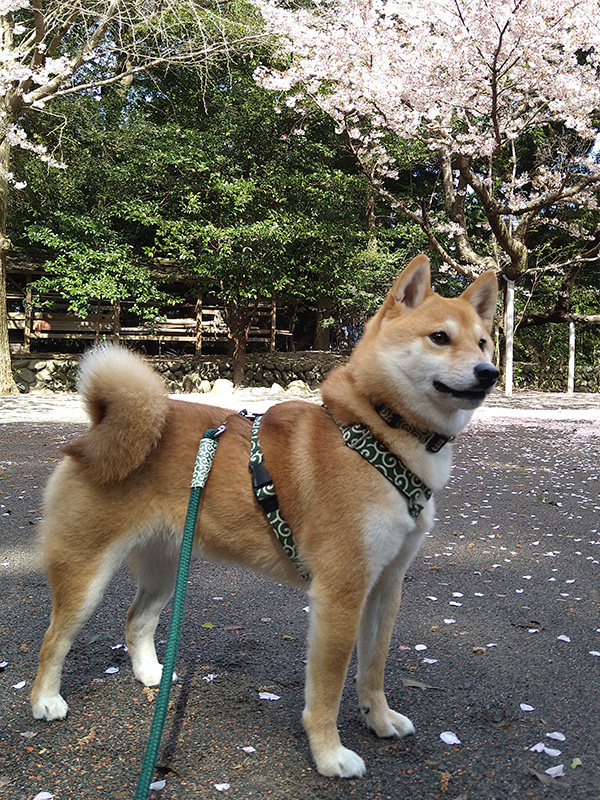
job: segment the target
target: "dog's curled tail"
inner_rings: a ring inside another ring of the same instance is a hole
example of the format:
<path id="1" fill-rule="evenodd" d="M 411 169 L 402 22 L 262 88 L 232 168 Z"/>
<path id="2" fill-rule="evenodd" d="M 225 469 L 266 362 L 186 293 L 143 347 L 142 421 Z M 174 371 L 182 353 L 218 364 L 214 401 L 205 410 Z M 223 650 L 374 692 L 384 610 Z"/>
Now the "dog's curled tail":
<path id="1" fill-rule="evenodd" d="M 108 483 L 122 479 L 142 464 L 159 440 L 166 421 L 168 406 L 167 389 L 161 377 L 138 356 L 118 345 L 104 344 L 87 353 L 80 363 L 78 390 L 82 397 L 91 420 L 90 428 L 80 437 L 64 447 L 62 451 L 74 458 L 88 470 L 90 480 L 100 483 Z"/>

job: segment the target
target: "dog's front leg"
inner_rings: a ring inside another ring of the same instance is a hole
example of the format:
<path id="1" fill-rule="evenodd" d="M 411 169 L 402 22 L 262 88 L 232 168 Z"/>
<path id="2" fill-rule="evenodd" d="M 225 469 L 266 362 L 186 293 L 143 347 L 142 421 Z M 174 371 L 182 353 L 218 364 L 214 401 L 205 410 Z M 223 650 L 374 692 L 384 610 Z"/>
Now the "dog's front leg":
<path id="1" fill-rule="evenodd" d="M 409 718 L 390 709 L 384 693 L 384 672 L 393 628 L 400 604 L 403 581 L 406 565 L 397 561 L 391 564 L 385 569 L 368 596 L 360 623 L 357 643 L 358 669 L 356 683 L 359 706 L 368 727 L 381 737 L 403 736 L 414 733 L 414 727 Z"/>
<path id="2" fill-rule="evenodd" d="M 355 642 L 363 599 L 339 594 L 335 598 L 313 585 L 310 595 L 310 623 L 306 686 L 306 701 L 303 716 L 303 723 L 309 738 L 312 754 L 319 772 L 325 776 L 350 778 L 364 775 L 366 768 L 362 758 L 342 745 L 337 727 L 338 712 L 349 661 Z"/>

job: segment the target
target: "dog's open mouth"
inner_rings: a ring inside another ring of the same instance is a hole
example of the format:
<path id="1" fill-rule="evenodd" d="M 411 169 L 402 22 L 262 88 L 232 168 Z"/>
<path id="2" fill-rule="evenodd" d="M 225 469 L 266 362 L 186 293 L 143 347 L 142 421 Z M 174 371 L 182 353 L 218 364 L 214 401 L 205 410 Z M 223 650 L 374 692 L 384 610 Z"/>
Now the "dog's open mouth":
<path id="1" fill-rule="evenodd" d="M 434 381 L 433 384 L 435 389 L 443 393 L 449 394 L 458 399 L 459 399 L 483 402 L 487 393 L 485 390 L 455 390 L 439 381 Z"/>

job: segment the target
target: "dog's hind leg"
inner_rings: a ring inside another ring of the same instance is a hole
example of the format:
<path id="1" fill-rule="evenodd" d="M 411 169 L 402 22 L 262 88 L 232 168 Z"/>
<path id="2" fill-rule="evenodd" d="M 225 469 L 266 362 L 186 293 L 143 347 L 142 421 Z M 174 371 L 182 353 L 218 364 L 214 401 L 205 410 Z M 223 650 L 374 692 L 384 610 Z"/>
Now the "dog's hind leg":
<path id="1" fill-rule="evenodd" d="M 68 549 L 54 551 L 47 556 L 46 563 L 48 576 L 53 598 L 53 604 L 50 625 L 45 635 L 39 658 L 39 666 L 31 697 L 33 716 L 37 719 L 55 720 L 65 718 L 69 707 L 60 694 L 61 675 L 63 664 L 76 636 L 98 605 L 112 577 L 122 562 L 125 554 L 120 546 L 99 553 L 76 553 Z"/>
<path id="2" fill-rule="evenodd" d="M 363 759 L 356 753 L 342 745 L 337 727 L 339 707 L 349 661 L 356 639 L 362 604 L 361 592 L 337 592 L 334 597 L 323 587 L 312 586 L 310 592 L 310 624 L 306 684 L 306 701 L 302 720 L 309 738 L 312 754 L 319 772 L 325 776 L 350 778 L 363 776 L 366 770 Z"/>
<path id="3" fill-rule="evenodd" d="M 165 538 L 156 538 L 140 544 L 130 555 L 130 565 L 136 577 L 138 586 L 137 593 L 127 615 L 126 638 L 135 678 L 146 686 L 152 686 L 160 683 L 162 667 L 157 658 L 154 640 L 154 636 L 161 611 L 173 593 L 177 572 L 178 552 L 175 546 Z"/>
<path id="4" fill-rule="evenodd" d="M 393 628 L 400 604 L 403 579 L 406 565 L 393 562 L 383 572 L 369 594 L 362 615 L 357 642 L 358 668 L 356 682 L 359 706 L 368 727 L 381 737 L 403 736 L 414 733 L 414 727 L 409 718 L 390 709 L 384 693 L 384 672 Z"/>

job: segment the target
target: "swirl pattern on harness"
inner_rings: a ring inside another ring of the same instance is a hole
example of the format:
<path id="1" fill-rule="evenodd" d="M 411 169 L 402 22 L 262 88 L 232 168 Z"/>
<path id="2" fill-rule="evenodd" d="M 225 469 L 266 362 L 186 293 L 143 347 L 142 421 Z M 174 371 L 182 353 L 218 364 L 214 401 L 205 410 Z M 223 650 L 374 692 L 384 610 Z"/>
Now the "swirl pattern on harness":
<path id="1" fill-rule="evenodd" d="M 384 445 L 376 439 L 364 425 L 360 424 L 341 426 L 342 435 L 346 444 L 357 452 L 371 464 L 403 494 L 407 500 L 409 513 L 415 521 L 432 495 L 431 489 L 416 475 L 394 454 Z"/>

